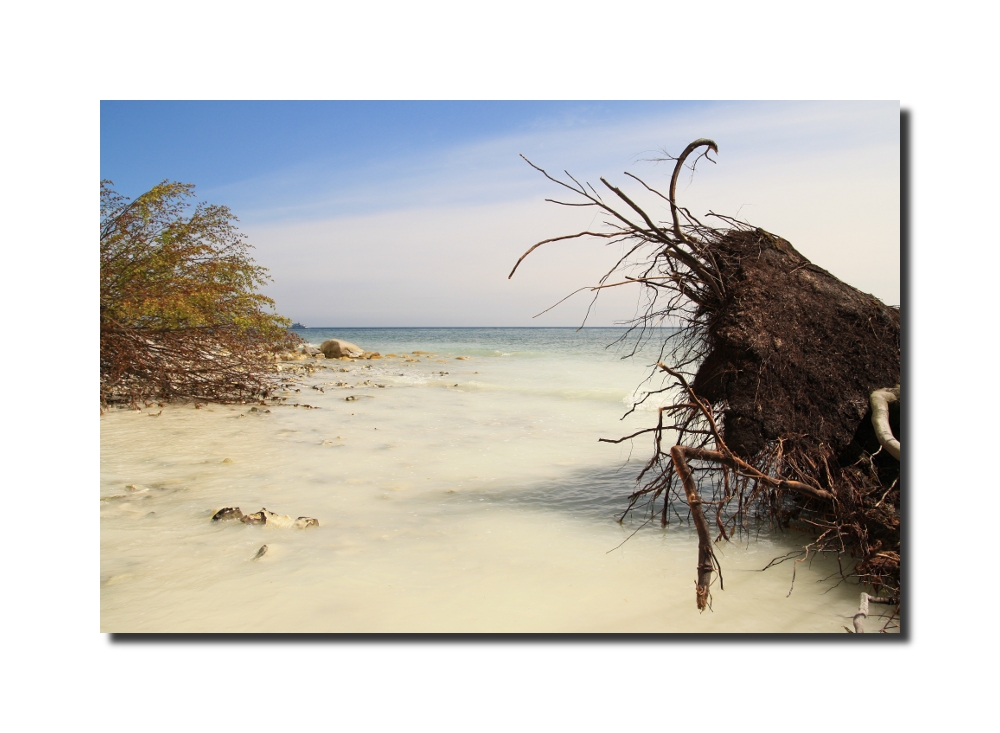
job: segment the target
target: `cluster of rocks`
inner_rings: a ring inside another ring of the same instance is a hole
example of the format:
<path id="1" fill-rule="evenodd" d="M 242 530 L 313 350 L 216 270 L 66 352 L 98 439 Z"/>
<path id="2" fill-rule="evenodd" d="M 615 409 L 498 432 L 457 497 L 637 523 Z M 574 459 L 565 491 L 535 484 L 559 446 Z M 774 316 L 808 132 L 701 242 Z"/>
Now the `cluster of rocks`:
<path id="1" fill-rule="evenodd" d="M 295 351 L 277 354 L 275 360 L 282 361 L 304 360 L 309 358 L 349 360 L 358 359 L 374 360 L 383 358 L 378 352 L 366 352 L 355 344 L 339 339 L 330 339 L 323 342 L 319 348 L 306 344 Z"/>
<path id="2" fill-rule="evenodd" d="M 276 369 L 280 372 L 288 372 L 300 376 L 310 376 L 318 370 L 328 369 L 341 372 L 350 372 L 350 369 L 321 366 L 309 358 L 320 360 L 331 359 L 345 361 L 384 359 L 400 359 L 407 364 L 427 363 L 436 359 L 439 363 L 446 364 L 451 362 L 430 351 L 416 350 L 409 353 L 389 353 L 384 356 L 377 352 L 366 352 L 355 344 L 341 339 L 328 339 L 321 344 L 319 348 L 306 344 L 301 345 L 297 351 L 278 355 L 278 359 L 288 361 L 311 360 L 301 364 L 278 365 Z M 378 384 L 369 379 L 356 385 L 351 385 L 343 381 L 328 382 L 324 384 L 310 385 L 311 389 L 325 394 L 325 386 L 332 386 L 349 389 L 357 387 L 367 387 L 386 388 L 387 384 Z M 284 395 L 301 392 L 291 383 L 282 383 L 285 390 Z M 346 395 L 345 401 L 355 402 L 363 398 L 372 398 L 374 395 Z M 287 396 L 272 396 L 270 400 L 283 405 L 287 400 Z M 471 360 L 470 356 L 456 356 L 455 360 Z M 293 407 L 304 407 L 308 409 L 319 409 L 308 405 L 301 405 L 297 403 Z M 438 375 L 444 377 L 448 372 L 441 370 Z M 366 365 L 364 369 L 372 369 L 373 365 Z"/>
<path id="3" fill-rule="evenodd" d="M 318 527 L 319 523 L 317 519 L 309 517 L 299 517 L 294 519 L 288 515 L 278 515 L 263 508 L 258 512 L 251 514 L 244 514 L 239 507 L 225 507 L 214 513 L 211 522 L 228 521 L 238 521 L 250 525 L 260 525 L 269 524 L 281 528 L 293 527 L 299 529 L 305 529 L 311 527 Z"/>
<path id="4" fill-rule="evenodd" d="M 278 361 L 298 361 L 310 359 L 333 359 L 347 361 L 351 361 L 359 359 L 370 360 L 377 360 L 385 358 L 400 358 L 406 361 L 415 363 L 420 362 L 421 358 L 430 359 L 437 357 L 431 352 L 416 350 L 408 354 L 400 354 L 390 353 L 384 357 L 378 352 L 366 352 L 355 344 L 341 339 L 328 339 L 318 347 L 305 344 L 294 351 L 276 354 L 274 358 Z M 457 356 L 455 360 L 470 360 L 469 356 Z M 446 363 L 444 359 L 439 361 Z"/>

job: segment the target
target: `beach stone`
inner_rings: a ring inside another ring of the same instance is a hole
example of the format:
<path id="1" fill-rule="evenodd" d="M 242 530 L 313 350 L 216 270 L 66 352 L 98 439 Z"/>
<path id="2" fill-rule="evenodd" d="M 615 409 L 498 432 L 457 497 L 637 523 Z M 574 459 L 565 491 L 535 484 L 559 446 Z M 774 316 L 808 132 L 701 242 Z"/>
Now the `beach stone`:
<path id="1" fill-rule="evenodd" d="M 278 528 L 291 528 L 302 529 L 319 526 L 319 521 L 311 517 L 299 517 L 295 519 L 288 515 L 280 515 L 263 508 L 257 513 L 244 515 L 238 507 L 226 507 L 216 512 L 212 518 L 213 522 L 238 519 L 244 524 L 253 525 L 271 525 Z M 266 546 L 252 559 L 256 559 L 266 552 Z"/>
<path id="2" fill-rule="evenodd" d="M 253 514 L 243 515 L 241 520 L 244 524 L 253 525 L 259 525 L 266 524 L 267 520 L 263 510 Z"/>
<path id="3" fill-rule="evenodd" d="M 213 522 L 236 519 L 241 520 L 243 519 L 243 515 L 239 507 L 226 507 L 216 512 L 212 517 Z"/>
<path id="4" fill-rule="evenodd" d="M 327 358 L 360 357 L 365 353 L 363 349 L 352 343 L 338 339 L 329 339 L 321 344 L 320 349 Z"/>
<path id="5" fill-rule="evenodd" d="M 266 519 L 267 524 L 280 528 L 288 528 L 294 525 L 294 520 L 288 515 L 280 515 L 269 511 L 264 508 L 262 508 L 259 514 L 263 515 Z"/>
<path id="6" fill-rule="evenodd" d="M 456 360 L 468 360 L 471 358 L 467 356 L 459 356 L 454 358 L 456 358 Z"/>

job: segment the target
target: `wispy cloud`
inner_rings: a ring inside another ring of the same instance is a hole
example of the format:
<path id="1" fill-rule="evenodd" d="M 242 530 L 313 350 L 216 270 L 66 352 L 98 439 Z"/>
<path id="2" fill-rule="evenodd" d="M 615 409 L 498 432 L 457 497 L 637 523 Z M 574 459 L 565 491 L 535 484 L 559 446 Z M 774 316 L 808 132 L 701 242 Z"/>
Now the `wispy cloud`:
<path id="1" fill-rule="evenodd" d="M 651 167 L 642 160 L 662 154 L 665 148 L 675 153 L 689 141 L 698 137 L 716 138 L 730 164 L 746 159 L 773 163 L 776 159 L 887 142 L 898 142 L 898 109 L 890 103 L 875 106 L 870 103 L 717 103 L 706 107 L 656 114 L 632 120 L 592 123 L 585 120 L 566 125 L 538 123 L 535 129 L 461 145 L 423 148 L 404 156 L 382 157 L 376 149 L 364 165 L 339 166 L 321 154 L 315 160 L 299 161 L 285 169 L 203 192 L 208 196 L 237 200 L 246 221 L 329 217 L 428 205 L 488 203 L 523 198 L 545 190 L 547 184 L 517 156 L 520 152 L 542 166 L 559 171 L 565 167 L 581 178 L 618 174 L 623 167 Z M 669 166 L 661 167 L 662 174 L 669 175 Z"/>
<path id="2" fill-rule="evenodd" d="M 518 158 L 520 152 L 557 175 L 564 169 L 597 185 L 601 175 L 616 183 L 629 183 L 621 174 L 626 169 L 665 189 L 671 166 L 647 161 L 666 147 L 674 153 L 694 137 L 713 137 L 721 147 L 717 165 L 702 161 L 695 176 L 682 178 L 679 195 L 696 214 L 711 211 L 739 216 L 788 238 L 803 254 L 845 280 L 894 304 L 899 302 L 899 177 L 898 106 L 890 103 L 721 103 L 668 115 L 657 115 L 621 122 L 547 127 L 419 153 L 348 170 L 327 170 L 319 160 L 227 187 L 226 197 L 245 201 L 240 215 L 258 250 L 258 260 L 271 269 L 276 281 L 271 290 L 283 312 L 305 322 L 351 325 L 538 325 L 529 317 L 577 287 L 594 282 L 614 256 L 598 244 L 551 245 L 536 252 L 512 282 L 505 279 L 515 259 L 534 241 L 587 227 L 595 212 L 543 204 L 542 199 L 563 193 Z M 634 314 L 634 294 L 608 293 L 592 325 L 606 325 Z M 585 308 L 571 302 L 544 317 L 548 324 L 577 325 Z M 668 216 L 662 202 L 635 192 L 652 210 Z"/>

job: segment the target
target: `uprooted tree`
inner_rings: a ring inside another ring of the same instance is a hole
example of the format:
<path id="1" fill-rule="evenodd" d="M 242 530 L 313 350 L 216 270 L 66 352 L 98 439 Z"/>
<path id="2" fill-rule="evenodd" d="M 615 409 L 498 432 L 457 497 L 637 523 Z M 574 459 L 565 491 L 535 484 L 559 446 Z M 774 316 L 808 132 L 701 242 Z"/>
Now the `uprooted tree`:
<path id="1" fill-rule="evenodd" d="M 286 329 L 291 322 L 272 312 L 273 301 L 256 290 L 267 281 L 267 272 L 249 257 L 246 237 L 235 228 L 236 218 L 227 207 L 198 203 L 188 215 L 188 199 L 194 195 L 194 185 L 165 181 L 132 201 L 114 191 L 110 181 L 101 181 L 100 354 L 101 408 L 117 401 L 136 405 L 140 400 L 185 398 L 210 401 L 232 401 L 266 396 L 274 384 L 274 352 L 292 347 L 299 340 Z"/>
<path id="2" fill-rule="evenodd" d="M 524 160 L 576 198 L 552 203 L 597 208 L 607 229 L 581 232 L 538 242 L 520 258 L 509 276 L 534 249 L 549 242 L 591 237 L 623 244 L 624 255 L 591 291 L 632 284 L 644 290 L 644 306 L 627 333 L 639 344 L 660 324 L 678 324 L 680 328 L 664 341 L 655 369 L 664 379 L 659 389 L 651 388 L 632 409 L 659 394 L 666 400 L 655 425 L 610 442 L 620 442 L 648 434 L 653 440 L 653 454 L 639 475 L 626 512 L 642 507 L 666 526 L 673 501 L 687 505 L 700 542 L 696 570 L 696 602 L 699 610 L 711 606 L 710 587 L 721 572 L 713 544 L 748 530 L 752 521 L 766 520 L 787 528 L 791 522 L 812 532 L 802 554 L 832 551 L 854 560 L 848 571 L 883 595 L 869 600 L 898 602 L 900 575 L 900 492 L 899 435 L 900 311 L 846 284 L 806 259 L 785 239 L 733 218 L 709 212 L 705 224 L 676 202 L 677 178 L 692 154 L 701 149 L 691 166 L 719 149 L 713 140 L 692 141 L 675 161 L 667 196 L 630 174 L 626 174 L 669 206 L 670 221 L 657 222 L 619 188 L 601 178 L 605 193 L 566 174 L 567 182 Z"/>

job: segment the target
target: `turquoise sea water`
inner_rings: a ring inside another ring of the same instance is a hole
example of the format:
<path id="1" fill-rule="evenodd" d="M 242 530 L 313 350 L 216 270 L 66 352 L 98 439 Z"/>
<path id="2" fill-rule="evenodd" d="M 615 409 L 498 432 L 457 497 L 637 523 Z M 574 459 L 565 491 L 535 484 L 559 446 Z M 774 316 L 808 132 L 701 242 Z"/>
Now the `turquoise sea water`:
<path id="1" fill-rule="evenodd" d="M 340 338 L 364 346 L 367 350 L 385 353 L 418 350 L 437 350 L 443 352 L 459 352 L 487 357 L 500 355 L 533 358 L 567 356 L 583 357 L 609 361 L 619 361 L 631 352 L 636 338 L 627 337 L 625 328 L 336 328 L 297 328 L 292 331 L 310 343 L 317 344 L 329 338 Z M 646 352 L 653 355 L 659 344 L 677 329 L 661 329 L 648 335 Z"/>

